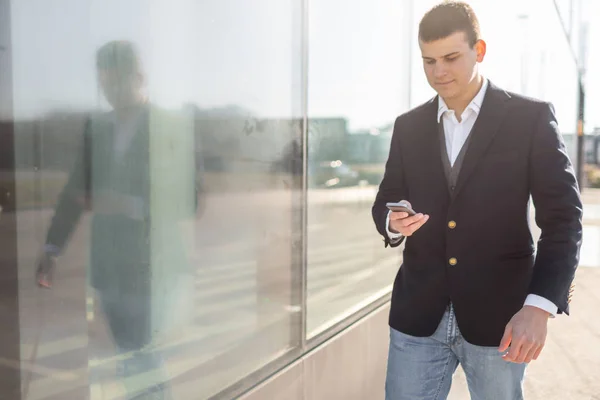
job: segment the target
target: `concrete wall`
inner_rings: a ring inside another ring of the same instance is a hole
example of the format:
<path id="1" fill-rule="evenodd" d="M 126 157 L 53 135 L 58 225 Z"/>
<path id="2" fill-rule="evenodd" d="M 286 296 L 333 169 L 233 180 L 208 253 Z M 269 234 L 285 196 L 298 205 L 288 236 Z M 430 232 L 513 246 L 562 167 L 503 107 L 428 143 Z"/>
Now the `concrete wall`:
<path id="1" fill-rule="evenodd" d="M 377 310 L 331 339 L 241 397 L 242 400 L 343 400 L 372 400 L 383 399 L 389 335 L 388 319 L 389 303 Z"/>

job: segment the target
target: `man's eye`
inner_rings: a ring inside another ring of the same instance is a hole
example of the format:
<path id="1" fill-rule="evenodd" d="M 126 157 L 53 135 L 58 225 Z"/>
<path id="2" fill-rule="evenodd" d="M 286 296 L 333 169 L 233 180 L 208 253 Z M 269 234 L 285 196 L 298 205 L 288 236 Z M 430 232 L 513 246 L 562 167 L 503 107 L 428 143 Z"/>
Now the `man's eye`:
<path id="1" fill-rule="evenodd" d="M 457 60 L 458 57 L 451 57 L 453 58 L 449 58 L 445 59 L 449 62 L 452 62 L 456 60 Z"/>
<path id="2" fill-rule="evenodd" d="M 426 64 L 431 65 L 435 64 L 435 60 L 428 60 L 427 59 Z"/>

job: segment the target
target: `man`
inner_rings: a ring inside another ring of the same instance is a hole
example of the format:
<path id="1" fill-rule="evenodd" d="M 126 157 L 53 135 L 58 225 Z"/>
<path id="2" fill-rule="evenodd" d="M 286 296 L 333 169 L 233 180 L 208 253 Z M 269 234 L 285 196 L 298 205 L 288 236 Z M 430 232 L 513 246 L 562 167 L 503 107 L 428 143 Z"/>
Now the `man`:
<path id="1" fill-rule="evenodd" d="M 175 315 L 182 308 L 176 303 L 194 277 L 185 242 L 190 236 L 184 232 L 183 226 L 195 220 L 196 198 L 195 180 L 197 176 L 194 154 L 193 122 L 181 114 L 163 110 L 149 104 L 144 93 L 144 76 L 136 49 L 131 42 L 115 41 L 105 45 L 97 51 L 98 80 L 103 93 L 113 111 L 92 117 L 86 125 L 83 148 L 59 200 L 49 229 L 44 253 L 36 274 L 39 286 L 51 287 L 57 257 L 65 247 L 84 210 L 88 208 L 92 211 L 90 247 L 90 280 L 97 293 L 118 351 L 118 359 L 125 359 L 118 367 L 117 376 L 123 379 L 131 399 L 169 399 L 167 379 L 161 372 L 163 362 L 159 353 L 148 348 L 157 334 L 169 329 Z M 150 387 L 140 393 L 140 387 L 130 385 L 131 377 L 143 373 Z M 183 301 L 193 307 L 193 293 Z"/>
<path id="2" fill-rule="evenodd" d="M 486 43 L 481 39 L 477 17 L 468 4 L 450 1 L 439 4 L 426 13 L 419 25 L 419 41 L 425 73 L 429 83 L 438 94 L 435 98 L 397 118 L 384 177 L 372 210 L 374 221 L 387 246 L 396 247 L 406 238 L 403 264 L 394 283 L 389 321 L 391 330 L 386 391 L 387 400 L 445 399 L 449 392 L 453 373 L 460 363 L 465 371 L 472 399 L 514 400 L 523 398 L 522 385 L 526 365 L 539 357 L 544 345 L 548 319 L 557 314 L 568 313 L 574 275 L 577 266 L 582 235 L 582 206 L 576 180 L 550 104 L 505 92 L 480 75 L 478 67 L 486 55 Z M 529 226 L 529 202 L 531 196 L 536 209 L 536 222 L 542 230 L 536 254 Z M 386 203 L 407 200 L 418 214 L 388 211 Z"/>

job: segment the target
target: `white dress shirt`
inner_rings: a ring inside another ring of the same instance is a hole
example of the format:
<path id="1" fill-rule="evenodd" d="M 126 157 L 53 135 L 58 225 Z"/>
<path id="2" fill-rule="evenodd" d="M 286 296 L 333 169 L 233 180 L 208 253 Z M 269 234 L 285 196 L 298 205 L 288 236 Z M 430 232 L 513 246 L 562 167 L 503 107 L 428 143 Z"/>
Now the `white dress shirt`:
<path id="1" fill-rule="evenodd" d="M 114 111 L 111 116 L 114 128 L 113 145 L 114 162 L 118 164 L 124 161 L 124 158 L 132 145 L 134 137 L 138 131 L 144 115 L 143 111 L 139 111 L 134 114 L 128 116 L 124 118 L 118 118 Z M 138 196 L 128 195 L 121 193 L 119 195 L 120 201 L 124 204 L 126 212 L 123 214 L 132 219 L 141 220 L 144 218 L 144 202 L 142 198 Z"/>
<path id="2" fill-rule="evenodd" d="M 122 161 L 125 154 L 129 149 L 134 137 L 138 130 L 138 129 L 141 116 L 139 112 L 138 114 L 120 119 L 114 113 L 112 116 L 114 127 L 114 135 L 113 146 L 114 154 L 114 161 L 118 163 Z"/>
<path id="3" fill-rule="evenodd" d="M 438 104 L 437 123 L 443 118 L 446 147 L 451 166 L 453 166 L 475 123 L 479 114 L 488 85 L 488 80 L 484 79 L 483 85 L 477 94 L 465 109 L 461 115 L 461 120 L 459 121 L 455 114 L 455 111 L 450 109 L 442 98 L 438 96 Z M 534 306 L 542 309 L 550 313 L 553 318 L 557 314 L 558 308 L 554 303 L 543 297 L 533 294 L 529 294 L 526 299 L 524 305 Z M 402 234 L 391 232 L 389 222 L 390 211 L 388 214 L 386 224 L 387 233 L 393 244 L 402 238 Z"/>

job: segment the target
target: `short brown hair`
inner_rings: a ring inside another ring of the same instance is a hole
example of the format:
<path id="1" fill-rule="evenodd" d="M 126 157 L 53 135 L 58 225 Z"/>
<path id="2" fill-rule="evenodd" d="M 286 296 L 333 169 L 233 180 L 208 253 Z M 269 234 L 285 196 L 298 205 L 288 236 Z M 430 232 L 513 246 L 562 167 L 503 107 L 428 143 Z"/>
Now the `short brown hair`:
<path id="1" fill-rule="evenodd" d="M 470 5 L 461 1 L 445 1 L 431 8 L 422 18 L 419 25 L 419 39 L 426 43 L 447 37 L 457 32 L 464 32 L 471 47 L 473 47 L 480 38 L 480 27 L 478 19 L 474 11 Z"/>
<path id="2" fill-rule="evenodd" d="M 113 70 L 124 76 L 132 75 L 141 71 L 141 67 L 137 49 L 133 43 L 125 40 L 115 40 L 105 44 L 97 50 L 96 57 L 96 67 L 101 70 Z"/>

